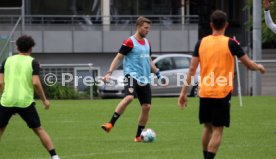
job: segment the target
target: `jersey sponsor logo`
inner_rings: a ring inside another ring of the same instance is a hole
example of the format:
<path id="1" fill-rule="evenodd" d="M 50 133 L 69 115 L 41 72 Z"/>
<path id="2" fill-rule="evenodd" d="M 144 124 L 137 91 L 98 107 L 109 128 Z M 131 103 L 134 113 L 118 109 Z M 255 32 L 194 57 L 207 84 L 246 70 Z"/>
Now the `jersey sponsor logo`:
<path id="1" fill-rule="evenodd" d="M 149 58 L 151 56 L 148 54 L 142 54 L 141 53 L 140 58 Z"/>

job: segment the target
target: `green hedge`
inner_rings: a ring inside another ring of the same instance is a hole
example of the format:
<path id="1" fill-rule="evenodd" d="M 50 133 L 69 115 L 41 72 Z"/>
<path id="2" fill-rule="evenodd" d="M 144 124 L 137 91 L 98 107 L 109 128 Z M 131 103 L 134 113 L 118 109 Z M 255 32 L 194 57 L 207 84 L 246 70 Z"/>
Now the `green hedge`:
<path id="1" fill-rule="evenodd" d="M 74 88 L 65 86 L 57 85 L 52 86 L 48 86 L 44 85 L 43 87 L 44 87 L 45 94 L 47 98 L 52 99 L 77 99 L 79 98 L 79 94 L 76 92 Z"/>
<path id="2" fill-rule="evenodd" d="M 93 87 L 93 97 L 98 97 L 99 96 L 98 91 L 98 87 L 95 85 L 91 86 Z M 90 87 L 86 87 L 84 90 L 84 94 L 89 97 L 90 95 Z"/>

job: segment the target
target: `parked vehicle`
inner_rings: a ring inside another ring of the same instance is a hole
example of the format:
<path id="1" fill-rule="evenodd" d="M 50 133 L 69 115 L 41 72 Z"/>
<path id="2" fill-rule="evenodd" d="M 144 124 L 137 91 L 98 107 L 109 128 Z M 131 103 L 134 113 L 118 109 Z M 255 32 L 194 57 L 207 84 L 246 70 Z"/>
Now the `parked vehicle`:
<path id="1" fill-rule="evenodd" d="M 153 54 L 152 57 L 153 61 L 160 71 L 161 75 L 167 79 L 167 85 L 163 86 L 158 84 L 158 80 L 155 76 L 153 84 L 151 82 L 152 94 L 154 96 L 178 96 L 184 83 L 184 78 L 189 69 L 190 64 L 192 56 L 184 54 L 171 54 L 157 55 Z M 121 66 L 116 70 L 114 71 L 111 78 L 109 83 L 108 83 L 103 86 L 99 87 L 99 93 L 102 98 L 115 97 L 124 97 L 124 78 L 122 66 Z M 198 69 L 190 87 L 187 96 L 198 96 L 198 85 L 199 69 Z M 151 75 L 154 77 L 154 74 Z"/>

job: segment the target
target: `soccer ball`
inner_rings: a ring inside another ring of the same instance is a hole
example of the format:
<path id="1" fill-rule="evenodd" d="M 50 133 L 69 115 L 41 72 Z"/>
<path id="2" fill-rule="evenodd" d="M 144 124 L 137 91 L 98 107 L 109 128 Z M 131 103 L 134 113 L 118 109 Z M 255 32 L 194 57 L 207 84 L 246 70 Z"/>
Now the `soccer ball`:
<path id="1" fill-rule="evenodd" d="M 156 140 L 156 134 L 152 129 L 148 128 L 147 128 L 143 130 L 141 134 L 141 138 L 143 142 L 152 142 Z"/>

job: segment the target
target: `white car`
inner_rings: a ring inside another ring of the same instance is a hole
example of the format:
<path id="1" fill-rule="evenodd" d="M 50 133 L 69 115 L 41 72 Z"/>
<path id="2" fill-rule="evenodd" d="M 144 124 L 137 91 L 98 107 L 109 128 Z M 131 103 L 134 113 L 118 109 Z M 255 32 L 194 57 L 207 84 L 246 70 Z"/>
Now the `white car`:
<path id="1" fill-rule="evenodd" d="M 152 96 L 178 96 L 184 83 L 184 80 L 187 72 L 188 72 L 192 56 L 185 54 L 172 54 L 156 55 L 152 55 L 152 59 L 156 66 L 159 68 L 161 75 L 167 79 L 167 86 L 158 85 L 158 80 L 155 76 L 153 84 L 151 83 L 152 92 Z M 124 97 L 124 87 L 123 76 L 124 78 L 122 66 L 121 65 L 118 69 L 113 71 L 110 81 L 111 84 L 107 84 L 99 87 L 99 94 L 102 98 L 115 97 Z M 195 76 L 191 86 L 187 94 L 189 96 L 198 96 L 198 83 L 199 69 L 198 69 Z M 151 76 L 154 77 L 154 74 Z"/>

